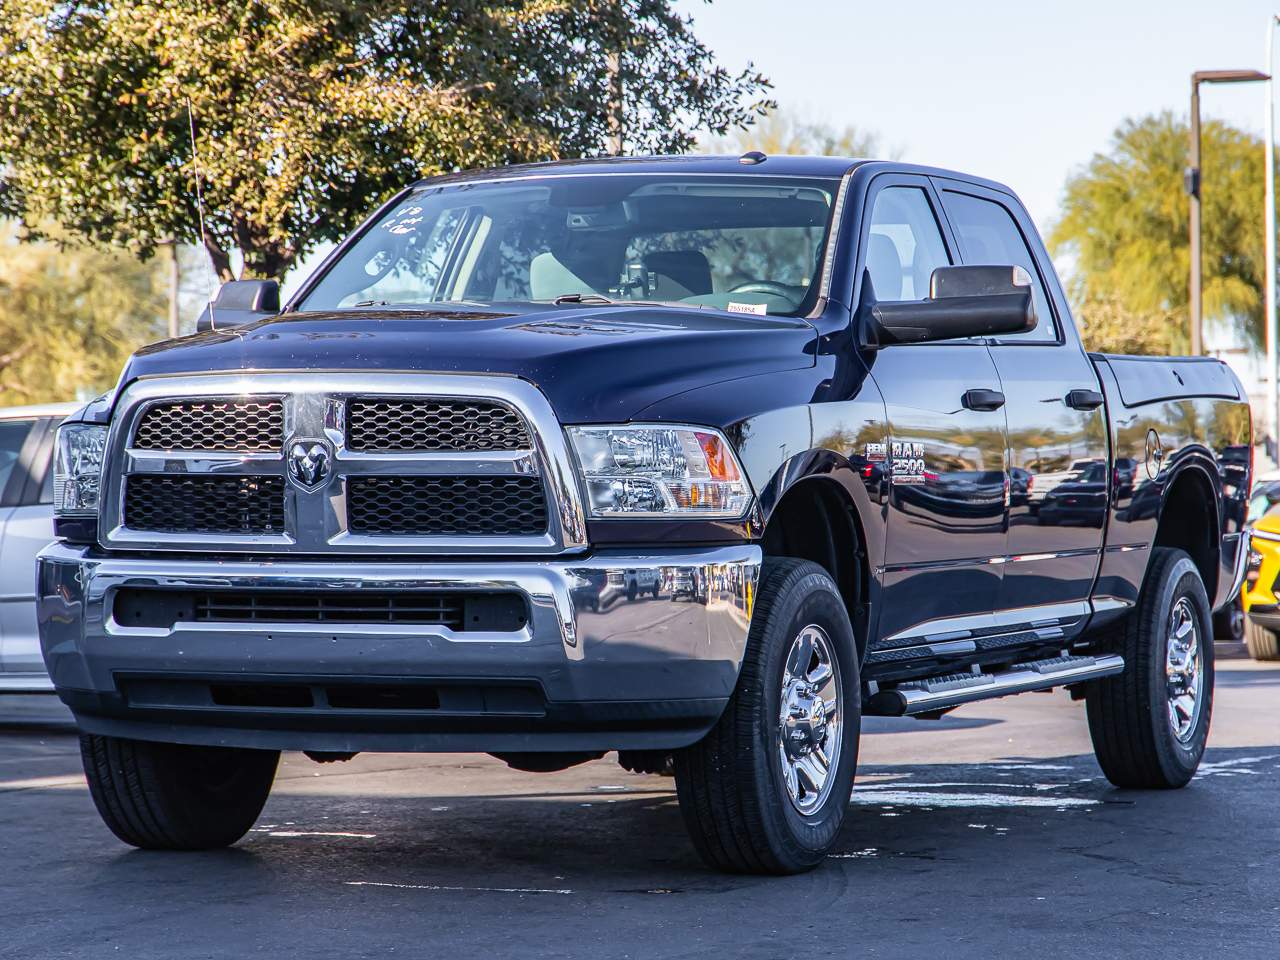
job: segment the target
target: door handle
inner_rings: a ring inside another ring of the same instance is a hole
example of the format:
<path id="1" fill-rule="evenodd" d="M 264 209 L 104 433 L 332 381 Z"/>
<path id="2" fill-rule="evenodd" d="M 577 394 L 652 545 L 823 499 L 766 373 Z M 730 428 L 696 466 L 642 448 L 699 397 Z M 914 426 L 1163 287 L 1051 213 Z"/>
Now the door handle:
<path id="1" fill-rule="evenodd" d="M 1093 410 L 1102 405 L 1104 401 L 1104 396 L 1100 391 L 1089 389 L 1072 389 L 1066 396 L 1065 401 L 1068 406 L 1074 409 L 1084 411 Z"/>
<path id="2" fill-rule="evenodd" d="M 1006 401 L 1005 395 L 1001 391 L 986 389 L 970 389 L 963 394 L 962 401 L 964 407 L 974 411 L 993 411 L 1002 407 Z"/>

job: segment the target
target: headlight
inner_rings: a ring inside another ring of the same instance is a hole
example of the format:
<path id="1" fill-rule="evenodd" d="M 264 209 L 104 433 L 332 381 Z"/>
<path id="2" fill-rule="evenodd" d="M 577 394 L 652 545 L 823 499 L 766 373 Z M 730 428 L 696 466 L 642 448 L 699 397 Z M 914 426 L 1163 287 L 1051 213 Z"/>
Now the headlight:
<path id="1" fill-rule="evenodd" d="M 711 428 L 655 425 L 599 427 L 570 427 L 568 431 L 580 465 L 587 495 L 589 515 L 594 518 L 682 516 L 713 519 L 738 518 L 745 514 L 753 497 L 743 471 L 731 447 L 720 432 Z"/>
<path id="2" fill-rule="evenodd" d="M 61 426 L 57 432 L 54 465 L 54 514 L 60 517 L 79 517 L 96 516 L 98 512 L 101 477 L 107 431 L 107 426 L 78 423 L 69 423 Z"/>

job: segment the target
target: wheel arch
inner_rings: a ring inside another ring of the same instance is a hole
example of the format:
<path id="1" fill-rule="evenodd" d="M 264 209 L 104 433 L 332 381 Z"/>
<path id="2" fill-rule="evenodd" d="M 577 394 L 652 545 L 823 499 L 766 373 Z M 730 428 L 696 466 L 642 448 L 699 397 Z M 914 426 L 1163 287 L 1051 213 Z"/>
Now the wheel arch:
<path id="1" fill-rule="evenodd" d="M 863 513 L 872 511 L 872 503 L 860 476 L 846 459 L 831 450 L 816 450 L 790 459 L 781 467 L 761 498 L 766 518 L 761 544 L 766 556 L 787 556 L 810 560 L 828 571 L 841 592 L 853 626 L 860 659 L 865 652 L 869 630 L 870 612 L 874 589 L 875 545 L 882 545 L 883 538 L 875 535 L 876 526 L 867 523 Z"/>
<path id="2" fill-rule="evenodd" d="M 1178 465 L 1164 488 L 1153 545 L 1177 548 L 1188 553 L 1200 573 L 1211 603 L 1216 595 L 1221 556 L 1221 519 L 1218 508 L 1216 471 L 1209 456 L 1192 453 Z"/>

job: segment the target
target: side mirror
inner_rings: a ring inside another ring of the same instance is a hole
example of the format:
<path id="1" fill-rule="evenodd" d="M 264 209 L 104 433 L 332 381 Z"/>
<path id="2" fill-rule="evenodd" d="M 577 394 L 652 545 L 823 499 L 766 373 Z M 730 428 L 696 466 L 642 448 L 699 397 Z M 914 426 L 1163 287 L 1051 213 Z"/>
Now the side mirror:
<path id="1" fill-rule="evenodd" d="M 1035 328 L 1037 322 L 1030 276 L 1021 266 L 992 265 L 940 267 L 932 272 L 929 300 L 874 303 L 870 310 L 877 345 L 924 342 L 1025 332 Z"/>
<path id="2" fill-rule="evenodd" d="M 280 312 L 280 295 L 278 282 L 274 280 L 243 280 L 226 282 L 220 287 L 215 300 L 202 311 L 197 321 L 197 332 L 240 326 L 257 320 L 276 315 Z"/>

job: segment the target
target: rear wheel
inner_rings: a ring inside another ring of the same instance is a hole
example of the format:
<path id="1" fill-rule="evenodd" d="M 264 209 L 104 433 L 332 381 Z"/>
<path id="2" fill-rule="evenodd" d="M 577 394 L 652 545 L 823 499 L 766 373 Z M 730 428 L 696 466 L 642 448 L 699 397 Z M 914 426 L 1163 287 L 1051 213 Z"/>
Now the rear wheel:
<path id="1" fill-rule="evenodd" d="M 731 872 L 785 874 L 811 869 L 824 859 L 842 827 L 852 790 L 860 730 L 860 681 L 853 633 L 842 597 L 827 571 L 808 561 L 780 558 L 765 561 L 742 668 L 733 698 L 715 728 L 698 744 L 677 753 L 675 770 L 680 807 L 696 849 L 710 865 Z"/>
<path id="2" fill-rule="evenodd" d="M 1250 618 L 1245 626 L 1244 637 L 1245 646 L 1249 654 L 1254 660 L 1269 661 L 1280 659 L 1280 637 L 1274 631 L 1255 623 Z"/>
<path id="3" fill-rule="evenodd" d="M 1213 636 L 1208 598 L 1196 566 L 1184 551 L 1163 547 L 1155 549 L 1137 607 L 1109 638 L 1111 650 L 1124 656 L 1124 673 L 1089 684 L 1086 694 L 1089 728 L 1098 761 L 1108 779 L 1118 787 L 1161 789 L 1182 787 L 1193 777 L 1203 755 L 1210 723 L 1214 675 Z"/>
<path id="4" fill-rule="evenodd" d="M 194 746 L 140 741 L 82 733 L 80 740 L 83 764 L 94 803 L 107 826 L 121 841 L 145 849 L 196 850 L 229 846 L 244 836 L 255 822 L 269 794 L 278 763 L 279 752 L 235 748 Z"/>

